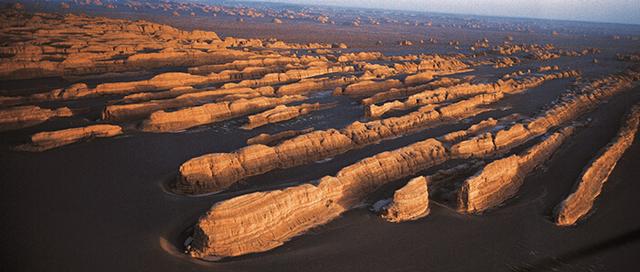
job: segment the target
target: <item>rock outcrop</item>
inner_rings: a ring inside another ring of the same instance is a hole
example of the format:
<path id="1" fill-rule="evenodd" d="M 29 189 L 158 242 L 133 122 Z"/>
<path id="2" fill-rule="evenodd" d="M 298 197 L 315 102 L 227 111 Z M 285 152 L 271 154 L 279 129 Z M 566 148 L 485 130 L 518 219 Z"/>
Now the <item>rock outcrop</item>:
<path id="1" fill-rule="evenodd" d="M 254 193 L 241 196 L 217 203 L 204 215 L 199 220 L 194 231 L 190 254 L 199 258 L 237 256 L 254 252 L 262 252 L 279 246 L 288 240 L 314 227 L 333 220 L 345 211 L 358 205 L 366 195 L 388 182 L 411 175 L 418 171 L 438 164 L 446 160 L 445 149 L 441 143 L 431 138 L 396 150 L 382 153 L 362 160 L 341 170 L 334 176 L 327 176 L 321 179 L 317 185 L 305 184 L 280 190 Z M 236 226 L 249 226 L 243 228 Z"/>
<path id="2" fill-rule="evenodd" d="M 274 95 L 274 89 L 271 87 L 261 87 L 256 89 L 243 87 L 243 88 L 216 89 L 212 90 L 203 90 L 196 92 L 189 92 L 178 96 L 174 98 L 153 100 L 136 103 L 107 105 L 102 114 L 102 118 L 106 120 L 119 121 L 131 120 L 148 117 L 153 112 L 175 108 L 191 107 L 213 102 L 230 101 L 241 99 L 250 99 L 265 96 L 270 96 Z"/>
<path id="3" fill-rule="evenodd" d="M 458 196 L 458 208 L 460 212 L 475 213 L 479 213 L 501 204 L 515 195 L 521 186 L 526 176 L 534 169 L 548 160 L 551 156 L 573 132 L 574 127 L 566 127 L 543 140 L 520 155 L 514 155 L 501 159 L 495 160 L 487 165 L 475 175 L 464 181 Z"/>
<path id="4" fill-rule="evenodd" d="M 397 223 L 405 221 L 412 221 L 426 216 L 429 212 L 429 201 L 428 182 L 425 177 L 420 176 L 412 179 L 403 187 L 395 191 L 393 198 L 390 204 L 383 208 L 382 217 L 388 221 Z"/>
<path id="5" fill-rule="evenodd" d="M 310 104 L 304 104 L 293 106 L 279 105 L 274 108 L 255 115 L 248 116 L 248 123 L 241 127 L 244 129 L 249 130 L 269 124 L 281 122 L 293 119 L 305 115 L 312 113 L 310 112 L 331 108 L 336 106 L 336 104 L 322 104 L 318 103 Z"/>
<path id="6" fill-rule="evenodd" d="M 408 110 L 419 106 L 437 103 L 478 94 L 507 93 L 514 93 L 535 87 L 549 80 L 578 76 L 579 72 L 574 71 L 562 72 L 540 76 L 531 76 L 516 80 L 511 79 L 506 81 L 500 80 L 494 83 L 485 83 L 475 84 L 465 83 L 447 87 L 443 87 L 433 90 L 427 90 L 411 95 L 404 101 L 400 101 L 396 100 L 379 106 L 372 104 L 365 107 L 365 115 L 371 117 L 379 117 L 392 110 Z"/>
<path id="7" fill-rule="evenodd" d="M 70 14 L 60 15 L 41 13 L 34 14 L 22 13 L 8 13 L 1 18 L 3 27 L 2 34 L 7 44 L 2 48 L 3 60 L 0 64 L 0 78 L 24 79 L 57 76 L 69 76 L 130 71 L 170 66 L 201 65 L 235 59 L 234 55 L 246 58 L 247 54 L 241 51 L 229 52 L 222 55 L 209 53 L 226 47 L 214 32 L 198 31 L 182 31 L 169 26 L 142 21 L 133 21 L 100 17 L 89 17 Z"/>
<path id="8" fill-rule="evenodd" d="M 0 109 L 0 131 L 14 130 L 37 125 L 55 117 L 68 117 L 73 115 L 72 111 L 68 108 L 65 107 L 56 109 L 47 109 L 36 106 L 19 106 L 6 109 Z"/>
<path id="9" fill-rule="evenodd" d="M 152 113 L 149 118 L 144 120 L 141 125 L 141 130 L 149 132 L 175 132 L 206 124 L 210 124 L 254 113 L 263 110 L 272 108 L 279 105 L 307 99 L 306 97 L 298 95 L 293 96 L 271 97 L 259 97 L 248 99 L 241 98 L 237 100 L 212 103 L 194 107 L 190 107 L 171 112 L 163 111 L 157 111 Z"/>
<path id="10" fill-rule="evenodd" d="M 301 130 L 289 130 L 270 135 L 265 133 L 260 134 L 247 140 L 247 145 L 252 145 L 256 144 L 265 145 L 271 145 L 276 144 L 284 140 L 289 139 L 294 137 L 312 132 L 315 128 L 308 128 Z"/>
<path id="11" fill-rule="evenodd" d="M 640 104 L 633 107 L 625 118 L 617 135 L 607 146 L 603 148 L 584 170 L 577 182 L 575 190 L 556 208 L 555 223 L 560 226 L 568 226 L 574 224 L 587 215 L 593 206 L 596 199 L 600 194 L 604 184 L 615 167 L 618 161 L 633 142 L 638 131 L 640 120 Z"/>
<path id="12" fill-rule="evenodd" d="M 54 131 L 40 132 L 33 135 L 30 137 L 31 142 L 17 147 L 18 150 L 35 152 L 39 152 L 89 139 L 94 138 L 103 138 L 116 136 L 122 134 L 122 128 L 116 125 L 101 124 L 97 125 L 92 125 L 84 127 L 73 128 Z"/>
<path id="13" fill-rule="evenodd" d="M 324 78 L 314 78 L 304 79 L 298 82 L 284 85 L 279 87 L 276 92 L 279 96 L 280 95 L 305 94 L 311 92 L 322 91 L 327 90 L 331 90 L 337 87 L 341 87 L 354 82 L 358 79 L 352 76 L 353 77 Z"/>

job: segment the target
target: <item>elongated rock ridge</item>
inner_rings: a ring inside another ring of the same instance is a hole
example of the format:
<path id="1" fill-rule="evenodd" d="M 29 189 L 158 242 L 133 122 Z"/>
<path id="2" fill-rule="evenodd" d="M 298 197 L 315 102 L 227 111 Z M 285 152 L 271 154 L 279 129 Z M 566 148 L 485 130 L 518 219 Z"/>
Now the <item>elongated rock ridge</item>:
<path id="1" fill-rule="evenodd" d="M 392 201 L 388 206 L 383 209 L 382 217 L 388 221 L 397 223 L 407 221 L 412 221 L 427 216 L 430 210 L 429 207 L 429 201 L 428 182 L 426 178 L 422 176 L 411 179 L 404 187 L 403 187 L 395 191 Z"/>
<path id="2" fill-rule="evenodd" d="M 477 105 L 494 102 L 502 98 L 501 93 L 471 97 L 471 102 L 461 101 L 438 109 L 426 108 L 401 117 L 395 117 L 363 123 L 357 121 L 340 130 L 331 129 L 322 131 L 316 131 L 296 137 L 270 148 L 266 148 L 258 146 L 249 146 L 232 153 L 217 153 L 204 155 L 187 161 L 181 165 L 175 188 L 179 193 L 196 194 L 220 191 L 245 178 L 264 173 L 276 169 L 284 169 L 328 158 L 356 148 L 376 143 L 382 140 L 404 135 L 431 124 L 435 124 L 448 120 L 474 115 L 482 111 L 474 108 L 471 104 Z M 260 158 L 245 164 L 242 158 L 252 152 Z M 227 160 L 239 162 L 228 165 Z"/>
<path id="3" fill-rule="evenodd" d="M 270 134 L 263 133 L 256 136 L 248 139 L 247 142 L 248 145 L 258 144 L 265 145 L 271 145 L 287 139 L 312 132 L 315 128 L 307 128 L 302 130 L 289 130 L 270 135 Z"/>
<path id="4" fill-rule="evenodd" d="M 102 138 L 113 137 L 122 134 L 122 127 L 115 125 L 100 124 L 96 125 L 93 125 L 82 127 L 66 129 L 55 131 L 40 132 L 31 136 L 31 142 L 17 147 L 18 150 L 36 152 L 43 151 L 93 138 Z"/>
<path id="5" fill-rule="evenodd" d="M 625 118 L 618 133 L 606 147 L 604 147 L 585 169 L 578 180 L 575 190 L 556 208 L 555 223 L 560 226 L 566 226 L 573 225 L 588 214 L 593 206 L 596 199 L 600 194 L 604 184 L 615 167 L 618 161 L 632 144 L 638 131 L 640 120 L 640 103 L 633 107 Z"/>
<path id="6" fill-rule="evenodd" d="M 235 256 L 272 249 L 315 226 L 331 221 L 347 210 L 360 203 L 366 195 L 387 182 L 408 176 L 418 171 L 441 163 L 448 158 L 443 144 L 433 139 L 428 139 L 397 150 L 382 153 L 362 160 L 341 170 L 334 176 L 327 176 L 321 179 L 317 185 L 305 184 L 280 190 L 254 193 L 241 196 L 215 204 L 208 212 L 199 219 L 195 229 L 190 254 L 195 257 L 206 258 L 211 256 L 220 257 Z M 248 226 L 240 229 L 234 226 Z"/>
<path id="7" fill-rule="evenodd" d="M 462 155 L 455 146 L 466 141 L 478 141 L 477 136 L 446 144 L 434 139 L 428 139 L 391 151 L 380 153 L 343 168 L 334 176 L 326 176 L 318 181 L 278 190 L 247 194 L 216 203 L 197 221 L 189 253 L 196 258 L 222 258 L 269 250 L 314 227 L 331 221 L 347 210 L 357 207 L 371 193 L 387 183 L 410 176 L 453 159 L 474 157 L 486 158 L 507 152 L 515 147 L 515 143 L 523 143 L 564 123 L 574 120 L 594 108 L 597 103 L 631 86 L 632 82 L 640 78 L 640 74 L 631 71 L 618 75 L 613 75 L 584 85 L 577 91 L 570 91 L 550 108 L 526 122 L 525 126 L 535 132 L 524 139 L 507 141 L 500 145 L 493 144 L 493 136 L 512 128 L 501 129 L 497 132 L 488 132 L 482 137 L 488 137 L 491 147 L 487 149 L 480 145 Z M 518 179 L 546 160 L 571 133 L 574 127 L 568 126 L 544 139 L 520 155 L 504 158 L 518 170 L 511 177 Z M 200 157 L 195 160 L 226 161 L 225 165 L 215 164 L 195 164 L 206 170 L 198 173 L 211 174 L 211 166 L 220 167 L 217 171 L 221 173 L 238 173 L 236 169 L 247 170 L 242 167 L 234 168 L 242 159 L 246 165 L 263 160 L 259 156 L 273 152 L 268 146 L 252 145 L 237 153 L 225 153 Z M 489 198 L 461 197 L 468 210 L 478 210 L 501 203 L 518 186 L 519 182 L 502 184 L 498 182 L 497 190 L 490 190 L 488 196 L 499 196 Z M 504 171 L 496 168 L 500 161 L 484 168 L 480 173 L 465 182 L 470 185 L 478 185 L 473 180 L 483 181 L 482 173 L 489 177 L 492 170 Z M 482 188 L 468 185 L 467 196 Z M 256 167 L 248 168 L 254 171 L 265 171 Z M 334 131 L 338 137 L 343 134 Z M 345 136 L 345 141 L 351 140 Z"/>
<path id="8" fill-rule="evenodd" d="M 237 88 L 206 90 L 190 93 L 180 95 L 174 98 L 154 100 L 136 103 L 107 105 L 102 114 L 102 118 L 106 120 L 118 121 L 131 120 L 148 117 L 152 112 L 174 108 L 191 107 L 213 102 L 226 101 L 231 101 L 243 98 L 248 99 L 264 96 L 272 96 L 275 90 L 271 87 L 250 88 L 242 87 Z"/>
<path id="9" fill-rule="evenodd" d="M 72 111 L 68 108 L 65 107 L 56 109 L 48 109 L 35 106 L 19 106 L 6 109 L 0 109 L 0 131 L 5 131 L 19 129 L 34 126 L 42 123 L 54 117 L 68 117 L 73 115 Z"/>
<path id="10" fill-rule="evenodd" d="M 494 133 L 487 133 L 455 144 L 451 148 L 454 155 L 463 159 L 480 156 L 493 152 L 498 148 L 508 148 L 519 145 L 527 140 L 544 134 L 551 128 L 572 119 L 593 108 L 599 101 L 630 85 L 630 76 L 611 76 L 602 81 L 608 84 L 593 83 L 603 88 L 594 90 L 592 85 L 588 85 L 582 90 L 583 94 L 568 93 L 568 97 L 574 99 L 561 99 L 552 109 L 525 123 L 519 123 Z M 330 154 L 334 156 L 352 149 L 375 143 L 390 138 L 405 135 L 430 124 L 437 124 L 447 120 L 455 120 L 475 115 L 483 111 L 476 107 L 500 100 L 503 96 L 502 92 L 480 94 L 480 95 L 435 109 L 431 106 L 424 106 L 417 111 L 403 116 L 371 121 L 366 123 L 355 122 L 341 130 L 330 134 L 342 140 L 334 141 L 337 145 L 330 145 L 323 148 L 333 148 L 317 154 Z M 220 191 L 247 177 L 264 173 L 276 169 L 288 168 L 326 158 L 316 156 L 302 157 L 307 152 L 294 152 L 287 148 L 283 148 L 274 153 L 266 153 L 250 167 L 237 165 L 241 170 L 229 172 L 216 172 L 227 168 L 220 160 L 212 159 L 221 156 L 227 157 L 241 153 L 221 153 L 204 155 L 188 161 L 181 165 L 176 187 L 178 192 L 190 194 Z M 320 136 L 317 131 L 310 135 L 305 135 L 289 140 L 301 143 L 309 140 L 306 136 Z M 282 156 L 283 152 L 292 152 L 295 159 L 279 160 L 277 156 Z M 581 99 L 590 97 L 595 94 L 600 99 L 583 101 Z M 260 171 L 244 171 L 253 167 Z M 304 149 L 305 144 L 300 144 L 298 149 Z M 287 141 L 281 144 L 293 145 Z"/>
<path id="11" fill-rule="evenodd" d="M 276 97 L 259 97 L 248 99 L 242 99 L 205 104 L 200 106 L 192 107 L 169 112 L 165 111 L 157 111 L 152 113 L 149 118 L 144 120 L 141 125 L 141 130 L 149 132 L 176 132 L 202 125 L 210 124 L 254 113 L 263 110 L 272 108 L 278 105 L 305 100 L 306 96 L 295 95 L 290 96 Z"/>
<path id="12" fill-rule="evenodd" d="M 574 128 L 570 126 L 563 129 L 555 133 L 529 149 L 520 155 L 512 155 L 508 157 L 491 162 L 476 174 L 465 181 L 458 195 L 458 208 L 460 212 L 474 213 L 478 213 L 499 205 L 508 199 L 514 196 L 522 185 L 525 178 L 531 171 L 548 160 L 551 156 L 573 132 Z"/>
<path id="13" fill-rule="evenodd" d="M 336 104 L 322 104 L 318 103 L 310 104 L 304 104 L 293 106 L 279 105 L 274 108 L 255 115 L 248 116 L 248 123 L 241 128 L 249 130 L 269 124 L 281 122 L 296 118 L 297 117 L 312 113 L 311 112 L 335 107 Z"/>

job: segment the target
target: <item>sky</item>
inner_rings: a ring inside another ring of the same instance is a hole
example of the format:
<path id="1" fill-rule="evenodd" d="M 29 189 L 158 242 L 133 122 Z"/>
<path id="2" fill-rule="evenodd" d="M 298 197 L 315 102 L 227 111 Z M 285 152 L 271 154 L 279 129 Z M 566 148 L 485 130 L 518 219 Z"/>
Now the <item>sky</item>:
<path id="1" fill-rule="evenodd" d="M 406 10 L 425 11 L 464 14 L 501 16 L 572 20 L 579 21 L 610 22 L 632 24 L 640 24 L 640 0 L 262 0 L 270 2 L 331 5 Z"/>

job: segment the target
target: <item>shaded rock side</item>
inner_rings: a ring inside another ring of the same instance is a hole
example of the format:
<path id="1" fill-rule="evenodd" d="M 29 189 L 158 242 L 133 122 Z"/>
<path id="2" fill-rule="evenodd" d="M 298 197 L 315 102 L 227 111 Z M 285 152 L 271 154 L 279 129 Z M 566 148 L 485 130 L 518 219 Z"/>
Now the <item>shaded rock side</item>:
<path id="1" fill-rule="evenodd" d="M 621 127 L 618 133 L 606 147 L 604 147 L 585 169 L 578 180 L 574 191 L 556 208 L 555 223 L 560 226 L 568 226 L 574 224 L 589 213 L 596 199 L 600 194 L 604 184 L 615 167 L 618 161 L 632 144 L 638 131 L 640 120 L 640 104 L 636 104 L 625 118 Z"/>

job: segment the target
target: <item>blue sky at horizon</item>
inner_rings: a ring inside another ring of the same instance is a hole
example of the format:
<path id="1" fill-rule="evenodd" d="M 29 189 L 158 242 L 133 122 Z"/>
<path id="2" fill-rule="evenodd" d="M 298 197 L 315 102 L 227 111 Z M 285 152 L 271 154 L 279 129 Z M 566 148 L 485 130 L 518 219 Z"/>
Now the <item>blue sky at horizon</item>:
<path id="1" fill-rule="evenodd" d="M 395 0 L 391 1 L 387 0 L 259 0 L 257 1 L 308 4 L 333 5 L 340 6 L 361 7 L 406 10 L 425 11 L 464 14 L 498 16 L 519 17 L 583 21 L 640 24 L 640 0 L 612 0 L 608 1 L 602 0 Z"/>

